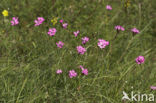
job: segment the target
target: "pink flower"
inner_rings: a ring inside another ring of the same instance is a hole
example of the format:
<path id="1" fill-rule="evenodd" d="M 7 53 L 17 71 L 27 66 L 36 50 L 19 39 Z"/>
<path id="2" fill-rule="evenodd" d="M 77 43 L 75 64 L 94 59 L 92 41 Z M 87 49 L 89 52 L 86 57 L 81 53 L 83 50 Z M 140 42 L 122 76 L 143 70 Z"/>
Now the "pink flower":
<path id="1" fill-rule="evenodd" d="M 136 59 L 136 63 L 139 64 L 143 64 L 145 60 L 143 56 L 138 56 Z"/>
<path id="2" fill-rule="evenodd" d="M 110 5 L 106 5 L 106 9 L 108 10 L 112 10 L 112 7 Z"/>
<path id="3" fill-rule="evenodd" d="M 141 33 L 140 32 L 138 29 L 134 28 L 130 30 L 135 34 Z"/>
<path id="4" fill-rule="evenodd" d="M 35 26 L 37 26 L 41 25 L 44 21 L 45 19 L 42 17 L 38 17 L 37 20 L 33 21 L 35 22 Z"/>
<path id="5" fill-rule="evenodd" d="M 61 68 L 60 70 L 59 68 L 56 72 L 57 74 L 61 74 L 62 72 Z"/>
<path id="6" fill-rule="evenodd" d="M 45 19 L 42 17 L 38 17 L 37 20 L 41 22 L 43 22 Z"/>
<path id="7" fill-rule="evenodd" d="M 152 90 L 156 90 L 156 86 L 152 86 L 150 87 Z"/>
<path id="8" fill-rule="evenodd" d="M 19 24 L 18 17 L 13 17 L 11 23 L 12 26 Z"/>
<path id="9" fill-rule="evenodd" d="M 69 73 L 69 77 L 72 78 L 77 76 L 77 72 L 76 74 L 75 70 L 70 70 Z"/>
<path id="10" fill-rule="evenodd" d="M 69 24 L 66 23 L 62 24 L 63 28 L 66 29 L 68 25 Z"/>
<path id="11" fill-rule="evenodd" d="M 86 68 L 85 70 L 84 68 L 81 64 L 79 67 L 81 68 L 82 72 L 82 74 L 87 75 L 88 75 L 88 69 Z"/>
<path id="12" fill-rule="evenodd" d="M 122 26 L 118 25 L 114 27 L 116 28 L 115 29 L 118 31 L 124 31 L 125 30 Z"/>
<path id="13" fill-rule="evenodd" d="M 57 43 L 56 44 L 58 48 L 62 48 L 64 44 L 62 41 L 60 41 Z"/>
<path id="14" fill-rule="evenodd" d="M 86 49 L 81 46 L 77 46 L 77 50 L 79 54 L 84 54 L 86 51 Z"/>
<path id="15" fill-rule="evenodd" d="M 85 37 L 80 40 L 82 40 L 82 44 L 86 44 L 89 40 L 89 38 L 87 37 Z"/>
<path id="16" fill-rule="evenodd" d="M 56 28 L 50 28 L 48 32 L 48 33 L 50 36 L 54 36 L 57 31 Z"/>
<path id="17" fill-rule="evenodd" d="M 88 69 L 83 69 L 82 72 L 84 75 L 88 75 Z"/>
<path id="18" fill-rule="evenodd" d="M 63 23 L 63 19 L 62 19 L 58 22 Z"/>
<path id="19" fill-rule="evenodd" d="M 108 44 L 109 46 L 109 42 L 105 40 L 101 39 L 98 40 L 98 46 L 101 48 L 105 48 Z"/>
<path id="20" fill-rule="evenodd" d="M 80 32 L 79 30 L 74 32 L 73 32 L 75 36 L 76 38 Z"/>
<path id="21" fill-rule="evenodd" d="M 81 65 L 79 66 L 81 70 L 84 70 L 84 67 Z"/>

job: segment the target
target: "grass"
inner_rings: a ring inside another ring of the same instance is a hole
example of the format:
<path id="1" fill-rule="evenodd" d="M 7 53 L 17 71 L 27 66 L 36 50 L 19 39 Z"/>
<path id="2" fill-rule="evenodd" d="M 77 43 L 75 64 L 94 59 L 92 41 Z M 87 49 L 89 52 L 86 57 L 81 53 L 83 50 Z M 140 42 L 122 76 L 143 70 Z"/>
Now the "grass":
<path id="1" fill-rule="evenodd" d="M 0 12 L 6 9 L 9 13 L 9 17 L 4 17 L 0 14 L 0 91 L 0 102 L 5 103 L 121 103 L 122 91 L 126 91 L 129 95 L 131 91 L 150 94 L 153 93 L 156 97 L 156 91 L 151 91 L 150 86 L 152 85 L 156 85 L 156 67 L 154 62 L 156 59 L 154 56 L 155 52 L 155 29 L 155 16 L 154 12 L 155 8 L 155 1 L 143 0 L 130 0 L 130 4 L 126 9 L 125 4 L 126 0 L 63 0 L 15 0 L 17 1 L 9 0 L 0 0 Z M 91 40 L 83 47 L 87 48 L 87 52 L 83 55 L 79 55 L 76 50 L 76 46 L 81 45 L 81 37 L 88 36 Z M 57 17 L 64 20 L 69 25 L 67 29 L 63 29 L 58 22 L 55 26 L 50 22 L 53 17 Z M 99 38 L 105 39 L 110 42 L 110 45 L 103 49 L 101 49 L 96 45 Z M 114 41 L 113 39 L 117 31 L 113 28 L 117 25 L 122 25 L 126 30 L 120 33 Z M 45 22 L 41 25 L 34 28 L 34 20 L 38 17 L 45 17 Z M 10 21 L 13 16 L 19 17 L 20 24 L 16 26 L 10 26 Z M 145 63 L 140 65 L 136 64 L 135 58 L 141 55 L 145 57 Z M 88 69 L 89 73 L 87 76 L 81 75 L 81 71 L 77 66 L 82 65 Z M 48 29 L 54 27 L 58 30 L 54 37 L 47 36 Z M 75 78 L 69 78 L 68 73 L 73 68 L 79 75 Z M 130 30 L 134 27 L 139 29 L 140 33 L 133 37 Z M 63 41 L 65 44 L 62 49 L 56 48 L 56 42 Z M 74 36 L 72 31 L 80 30 L 80 34 L 76 39 Z M 108 3 L 114 8 L 110 11 L 106 11 L 105 7 Z M 57 69 L 62 69 L 63 73 L 59 75 L 55 73 Z M 124 103 L 130 103 L 128 100 Z M 145 101 L 141 103 L 146 103 Z"/>

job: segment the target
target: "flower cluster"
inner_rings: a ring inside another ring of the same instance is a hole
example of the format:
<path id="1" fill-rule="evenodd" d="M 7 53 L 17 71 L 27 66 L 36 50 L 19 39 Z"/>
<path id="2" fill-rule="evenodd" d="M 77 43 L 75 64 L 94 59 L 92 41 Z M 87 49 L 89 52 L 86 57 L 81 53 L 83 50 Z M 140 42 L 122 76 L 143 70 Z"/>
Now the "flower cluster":
<path id="1" fill-rule="evenodd" d="M 83 54 L 87 51 L 86 50 L 85 48 L 81 46 L 77 46 L 77 50 L 79 54 Z"/>
<path id="2" fill-rule="evenodd" d="M 103 39 L 98 39 L 98 43 L 97 44 L 101 49 L 104 48 L 109 45 L 109 41 L 107 41 Z M 38 26 L 42 24 L 45 20 L 43 17 L 37 17 L 37 19 L 33 22 L 35 22 L 35 26 Z M 77 46 L 76 48 L 78 53 L 82 55 L 87 51 L 85 47 L 84 49 L 84 47 L 80 45 L 81 46 Z M 138 56 L 135 61 L 136 61 L 137 64 L 143 64 L 145 60 L 146 59 L 142 56 Z M 47 34 L 51 36 L 54 36 L 55 35 L 57 31 L 56 28 L 50 28 Z M 19 22 L 18 17 L 13 17 L 11 21 L 11 25 L 13 26 L 19 24 Z M 83 67 L 84 66 L 80 65 L 81 71 L 82 69 L 81 73 L 84 75 L 88 75 L 88 69 Z M 72 78 L 77 76 L 77 72 L 74 70 L 70 70 L 69 73 L 69 77 Z M 119 31 L 124 31 L 125 29 L 125 28 L 119 25 L 118 25 L 116 26 L 115 27 L 116 31 L 117 29 L 117 33 L 118 35 Z M 68 25 L 68 23 L 64 23 L 63 19 L 62 19 L 59 21 L 63 28 L 66 29 Z M 82 39 L 81 37 L 82 43 L 82 44 L 86 44 L 90 39 L 87 37 L 83 37 Z M 63 48 L 64 44 L 62 41 L 58 41 L 60 42 L 56 42 L 57 47 L 59 48 Z M 130 30 L 132 31 L 130 32 L 133 32 L 133 34 L 137 34 L 141 32 L 138 29 L 134 28 Z M 79 35 L 80 31 L 81 30 L 76 30 L 78 31 L 73 32 L 74 36 L 77 37 Z M 57 22 L 58 18 L 55 18 L 50 21 L 53 23 L 54 26 Z M 2 12 L 3 16 L 8 16 L 8 12 L 9 11 L 5 10 Z M 56 74 L 61 74 L 63 71 L 60 69 L 59 68 L 56 72 Z M 109 5 L 107 5 L 106 8 L 108 10 L 112 10 L 112 7 Z M 151 87 L 151 89 L 156 89 L 155 87 Z"/>
<path id="3" fill-rule="evenodd" d="M 35 22 L 35 26 L 38 26 L 42 24 L 45 20 L 43 17 L 39 17 L 33 22 Z"/>
<path id="4" fill-rule="evenodd" d="M 70 78 L 76 77 L 78 75 L 76 71 L 72 69 L 73 70 L 69 70 L 69 74 L 68 74 Z M 88 75 L 88 69 L 83 67 L 84 66 L 80 65 L 79 68 L 81 68 L 81 73 L 84 75 Z M 63 71 L 61 69 L 57 69 L 56 72 L 56 74 L 61 74 Z"/>
<path id="5" fill-rule="evenodd" d="M 109 46 L 109 42 L 105 40 L 101 39 L 98 40 L 98 46 L 101 48 L 105 48 L 108 44 Z"/>
<path id="6" fill-rule="evenodd" d="M 56 28 L 50 28 L 48 32 L 48 33 L 50 36 L 54 36 L 57 31 Z"/>
<path id="7" fill-rule="evenodd" d="M 12 26 L 19 24 L 18 17 L 13 17 L 11 23 Z"/>
<path id="8" fill-rule="evenodd" d="M 57 43 L 56 44 L 58 48 L 62 48 L 64 44 L 62 41 L 60 41 Z"/>

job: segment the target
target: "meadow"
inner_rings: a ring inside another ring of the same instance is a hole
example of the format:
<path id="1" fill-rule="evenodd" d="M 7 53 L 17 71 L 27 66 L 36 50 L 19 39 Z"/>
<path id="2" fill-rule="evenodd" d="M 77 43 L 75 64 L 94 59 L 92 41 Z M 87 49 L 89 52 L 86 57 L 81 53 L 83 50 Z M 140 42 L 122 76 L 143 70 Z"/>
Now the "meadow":
<path id="1" fill-rule="evenodd" d="M 0 103 L 156 103 L 156 49 L 156 0 L 75 0 L 0 0 Z M 132 91 L 138 94 L 153 94 L 155 99 L 154 101 L 136 101 L 122 100 L 123 94 L 123 90 L 130 96 Z"/>

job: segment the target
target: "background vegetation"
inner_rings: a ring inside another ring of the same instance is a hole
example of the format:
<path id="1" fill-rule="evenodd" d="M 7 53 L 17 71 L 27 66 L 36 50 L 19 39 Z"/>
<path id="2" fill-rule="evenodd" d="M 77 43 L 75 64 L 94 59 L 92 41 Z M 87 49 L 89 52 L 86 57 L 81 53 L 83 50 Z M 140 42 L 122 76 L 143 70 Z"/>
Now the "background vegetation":
<path id="1" fill-rule="evenodd" d="M 156 59 L 155 55 L 156 41 L 155 14 L 156 4 L 155 0 L 130 0 L 128 4 L 126 0 L 0 0 L 0 13 L 5 9 L 9 11 L 9 17 L 3 17 L 2 13 L 0 16 L 0 100 L 3 103 L 121 103 L 122 91 L 129 93 L 132 91 L 143 93 L 152 93 L 156 95 L 156 91 L 150 91 L 150 85 L 156 85 L 156 67 L 154 63 Z M 88 36 L 91 40 L 84 46 L 87 48 L 87 52 L 83 55 L 77 55 L 76 46 L 81 45 L 81 37 Z M 67 29 L 63 29 L 59 23 L 52 25 L 51 20 L 54 17 L 65 20 L 69 25 Z M 100 37 L 110 42 L 109 46 L 101 50 L 97 45 L 97 41 Z M 117 39 L 113 40 L 116 32 L 114 28 L 117 25 L 122 25 L 126 30 L 118 35 Z M 34 27 L 34 20 L 38 17 L 45 17 L 45 22 L 40 27 Z M 89 73 L 88 77 L 81 75 L 81 71 L 77 66 L 82 65 L 88 69 Z M 19 17 L 20 24 L 17 26 L 11 26 L 10 21 L 13 16 Z M 140 55 L 145 56 L 145 63 L 141 65 L 136 64 L 135 58 Z M 57 30 L 55 37 L 50 37 L 47 33 L 48 29 L 54 26 Z M 72 69 L 78 72 L 78 77 L 70 79 L 67 72 Z M 135 27 L 139 29 L 141 33 L 132 38 L 131 28 Z M 66 44 L 61 50 L 56 47 L 56 42 L 60 40 Z M 80 29 L 80 34 L 76 39 L 72 32 Z M 109 12 L 105 8 L 107 4 L 111 5 L 113 9 Z M 62 69 L 64 72 L 60 75 L 56 74 L 56 69 Z"/>

